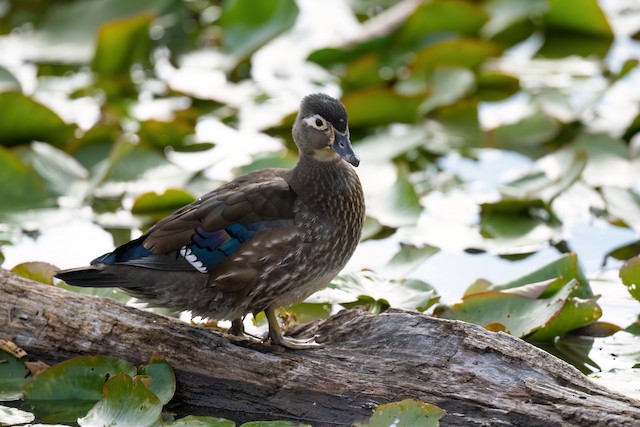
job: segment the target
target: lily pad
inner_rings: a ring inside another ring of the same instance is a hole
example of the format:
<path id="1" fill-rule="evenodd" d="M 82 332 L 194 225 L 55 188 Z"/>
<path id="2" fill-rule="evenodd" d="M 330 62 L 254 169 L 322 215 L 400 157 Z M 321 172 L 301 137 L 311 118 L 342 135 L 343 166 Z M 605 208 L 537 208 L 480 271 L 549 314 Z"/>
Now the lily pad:
<path id="1" fill-rule="evenodd" d="M 382 189 L 372 196 L 368 203 L 367 208 L 369 214 L 381 224 L 387 226 L 394 228 L 411 225 L 415 224 L 422 210 L 417 193 L 413 185 L 409 180 L 408 174 L 404 167 L 397 168 L 397 177 L 396 181 L 392 186 Z"/>
<path id="2" fill-rule="evenodd" d="M 204 416 L 192 416 L 190 415 L 171 422 L 164 422 L 162 426 L 169 427 L 236 427 L 236 423 L 227 419 Z"/>
<path id="3" fill-rule="evenodd" d="M 420 105 L 419 110 L 421 114 L 427 114 L 437 107 L 446 105 L 450 105 L 463 98 L 475 89 L 475 76 L 472 72 L 465 68 L 445 67 L 439 67 L 434 70 L 428 84 L 431 93 L 428 98 Z"/>
<path id="4" fill-rule="evenodd" d="M 401 244 L 400 249 L 386 265 L 377 270 L 379 274 L 383 275 L 390 278 L 403 278 L 408 274 L 419 266 L 428 258 L 437 253 L 440 249 L 434 246 L 426 245 L 419 247 L 402 243 Z"/>
<path id="5" fill-rule="evenodd" d="M 23 388 L 25 399 L 38 418 L 48 422 L 75 422 L 78 417 L 84 416 L 91 407 L 102 398 L 103 387 L 106 381 L 116 375 L 122 373 L 132 376 L 136 374 L 136 368 L 128 362 L 116 358 L 104 356 L 88 356 L 64 361 L 44 371 Z"/>
<path id="6" fill-rule="evenodd" d="M 104 386 L 102 399 L 93 406 L 87 415 L 76 420 L 81 427 L 101 427 L 105 426 L 116 427 L 126 427 L 130 426 L 147 427 L 160 425 L 162 408 L 162 404 L 156 395 L 149 391 L 141 379 L 132 379 L 128 374 L 120 373 L 108 379 Z"/>
<path id="7" fill-rule="evenodd" d="M 401 95 L 386 87 L 374 87 L 352 92 L 345 95 L 342 100 L 349 115 L 349 127 L 354 128 L 365 126 L 379 126 L 396 122 L 405 123 L 412 123 L 417 121 L 418 117 L 418 108 L 424 99 L 425 95 Z"/>
<path id="8" fill-rule="evenodd" d="M 488 291 L 466 295 L 461 302 L 445 307 L 439 307 L 435 314 L 446 319 L 455 319 L 477 324 L 483 326 L 495 324 L 500 324 L 504 326 L 504 330 L 517 337 L 523 337 L 550 324 L 553 319 L 557 317 L 572 291 L 578 286 L 577 280 L 572 280 L 550 298 L 540 299 L 512 293 L 508 291 Z M 551 287 L 562 280 L 558 279 L 554 281 L 544 282 L 545 287 Z"/>
<path id="9" fill-rule="evenodd" d="M 636 300 L 640 301 L 640 256 L 635 256 L 625 262 L 619 273 L 621 279 L 628 291 Z"/>
<path id="10" fill-rule="evenodd" d="M 147 376 L 151 378 L 151 383 L 148 389 L 158 397 L 162 405 L 166 405 L 173 397 L 176 389 L 176 381 L 174 372 L 171 366 L 166 361 L 154 356 L 153 355 L 149 363 L 149 364 L 141 366 L 138 370 L 138 374 Z"/>
<path id="11" fill-rule="evenodd" d="M 432 404 L 418 401 L 413 399 L 406 399 L 399 402 L 390 403 L 378 406 L 367 424 L 355 424 L 359 427 L 412 427 L 416 426 L 429 427 L 436 427 L 440 425 L 439 421 L 445 413 L 444 410 Z"/>
<path id="12" fill-rule="evenodd" d="M 195 197 L 189 192 L 179 189 L 167 189 L 163 194 L 151 193 L 147 193 L 143 194 L 136 199 L 132 208 L 131 212 L 138 215 L 148 215 L 159 219 L 169 214 L 177 209 L 186 205 L 194 201 Z"/>
<path id="13" fill-rule="evenodd" d="M 5 68 L 0 66 L 0 92 L 15 91 L 20 91 L 21 87 L 19 82 L 15 76 Z"/>
<path id="14" fill-rule="evenodd" d="M 0 401 L 11 401 L 20 399 L 22 396 L 21 388 L 28 382 L 28 378 L 30 374 L 28 369 L 23 361 L 19 358 L 3 350 L 0 350 Z M 1 419 L 0 424 L 2 424 Z"/>
<path id="15" fill-rule="evenodd" d="M 53 276 L 59 269 L 55 266 L 51 264 L 43 262 L 25 262 L 27 263 L 22 263 L 10 269 L 13 273 L 23 277 L 49 285 L 53 285 Z"/>
<path id="16" fill-rule="evenodd" d="M 602 187 L 600 190 L 606 204 L 607 211 L 611 217 L 611 221 L 621 220 L 625 224 L 636 232 L 640 232 L 640 196 L 634 190 L 618 187 Z"/>
<path id="17" fill-rule="evenodd" d="M 48 195 L 44 182 L 35 172 L 32 168 L 24 163 L 21 159 L 8 149 L 0 146 L 0 198 L 3 202 L 0 205 L 0 211 L 17 211 L 29 208 L 42 207 L 47 203 Z"/>
<path id="18" fill-rule="evenodd" d="M 222 27 L 223 33 L 223 49 L 238 58 L 243 59 L 264 44 L 293 25 L 298 13 L 298 9 L 294 0 L 228 0 L 223 3 L 222 13 L 217 23 Z"/>
<path id="19" fill-rule="evenodd" d="M 0 145 L 11 146 L 29 143 L 35 140 L 51 143 L 58 147 L 65 146 L 73 136 L 74 128 L 63 121 L 58 115 L 48 108 L 19 92 L 0 93 L 0 111 L 4 112 L 0 116 Z"/>
<path id="20" fill-rule="evenodd" d="M 254 421 L 241 424 L 240 427 L 311 427 L 311 425 L 305 424 L 300 424 L 289 421 Z"/>

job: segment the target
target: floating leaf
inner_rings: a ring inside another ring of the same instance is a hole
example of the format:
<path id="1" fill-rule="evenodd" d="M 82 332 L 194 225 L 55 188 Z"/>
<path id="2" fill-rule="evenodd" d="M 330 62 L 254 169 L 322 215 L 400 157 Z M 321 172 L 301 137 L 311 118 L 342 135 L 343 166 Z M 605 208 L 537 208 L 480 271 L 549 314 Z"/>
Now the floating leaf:
<path id="1" fill-rule="evenodd" d="M 98 32 L 96 51 L 91 64 L 93 71 L 99 74 L 101 78 L 112 75 L 128 75 L 131 67 L 135 62 L 147 59 L 151 45 L 149 35 L 149 29 L 151 22 L 154 17 L 153 13 L 147 12 L 143 14 L 107 22 L 101 25 Z"/>
<path id="2" fill-rule="evenodd" d="M 546 299 L 532 298 L 503 291 L 486 291 L 465 296 L 461 302 L 437 309 L 437 315 L 442 318 L 462 320 L 483 326 L 498 323 L 504 326 L 504 330 L 517 337 L 522 337 L 549 324 L 559 313 L 571 293 L 578 284 L 576 280 L 571 280 L 554 295 Z M 551 281 L 546 283 L 546 287 L 551 287 L 562 280 L 558 279 L 555 283 Z"/>
<path id="3" fill-rule="evenodd" d="M 627 288 L 629 292 L 635 299 L 640 301 L 640 256 L 636 256 L 626 261 L 622 268 L 620 269 L 619 274 L 622 281 Z"/>
<path id="4" fill-rule="evenodd" d="M 169 427 L 236 427 L 236 423 L 232 421 L 220 418 L 211 417 L 205 416 L 187 416 L 171 422 L 164 422 L 162 426 Z"/>
<path id="5" fill-rule="evenodd" d="M 291 27 L 294 23 L 298 12 L 298 8 L 293 0 L 227 0 L 223 3 L 222 14 L 217 22 L 223 29 L 223 49 L 240 59 L 244 59 L 251 53 L 279 34 Z"/>
<path id="6" fill-rule="evenodd" d="M 312 427 L 307 424 L 300 424 L 289 421 L 254 421 L 250 422 L 244 423 L 238 427 Z"/>
<path id="7" fill-rule="evenodd" d="M 437 107 L 446 105 L 450 105 L 463 98 L 475 88 L 475 77 L 473 73 L 467 69 L 463 68 L 445 67 L 438 67 L 433 71 L 433 75 L 428 82 L 430 93 L 429 97 L 420 105 L 419 110 L 421 114 L 427 114 Z"/>
<path id="8" fill-rule="evenodd" d="M 440 249 L 434 246 L 426 245 L 419 247 L 402 243 L 401 242 L 400 249 L 387 264 L 377 270 L 378 273 L 390 278 L 403 278 L 420 265 L 428 258 L 437 253 Z"/>
<path id="9" fill-rule="evenodd" d="M 117 358 L 102 356 L 88 356 L 64 361 L 44 371 L 22 389 L 26 400 L 38 418 L 48 422 L 75 422 L 78 417 L 84 416 L 91 407 L 102 398 L 103 387 L 106 380 L 122 372 L 132 377 L 136 372 L 135 367 L 129 363 Z"/>
<path id="10" fill-rule="evenodd" d="M 11 272 L 25 278 L 49 285 L 53 285 L 53 276 L 59 269 L 55 266 L 51 264 L 43 262 L 24 262 L 12 268 Z"/>
<path id="11" fill-rule="evenodd" d="M 437 67 L 447 66 L 452 67 L 460 67 L 474 70 L 490 58 L 500 55 L 501 49 L 495 44 L 477 39 L 465 38 L 451 39 L 432 44 L 421 50 L 417 51 L 414 62 L 411 68 L 414 74 L 418 74 L 425 73 L 432 70 Z"/>
<path id="12" fill-rule="evenodd" d="M 355 424 L 359 427 L 412 427 L 416 426 L 429 427 L 436 427 L 440 425 L 439 421 L 445 413 L 444 410 L 432 404 L 418 401 L 413 399 L 406 399 L 399 402 L 390 403 L 378 406 L 367 424 Z"/>
<path id="13" fill-rule="evenodd" d="M 35 140 L 51 143 L 59 147 L 66 145 L 69 141 L 73 134 L 73 127 L 67 124 L 55 113 L 48 108 L 19 92 L 0 93 L 0 111 L 4 112 L 0 116 L 0 145 L 11 146 L 29 143 Z"/>
<path id="14" fill-rule="evenodd" d="M 134 426 L 139 427 L 149 427 L 159 425 L 161 419 L 162 405 L 156 395 L 149 391 L 143 382 L 139 379 L 132 379 L 128 374 L 119 373 L 107 380 L 104 386 L 102 399 L 93 406 L 87 415 L 76 420 L 81 427 L 101 427 L 105 426 L 118 427 Z"/>
<path id="15" fill-rule="evenodd" d="M 36 174 L 32 168 L 24 164 L 19 157 L 9 150 L 0 146 L 0 199 L 2 202 L 0 205 L 0 211 L 17 211 L 29 208 L 43 207 L 48 197 L 43 180 Z"/>
<path id="16" fill-rule="evenodd" d="M 15 91 L 21 91 L 21 87 L 19 82 L 14 75 L 5 68 L 0 66 L 0 92 Z"/>
<path id="17" fill-rule="evenodd" d="M 149 364 L 141 366 L 138 371 L 138 375 L 143 375 L 151 377 L 151 383 L 149 389 L 152 392 L 158 397 L 162 405 L 166 405 L 173 397 L 176 389 L 176 381 L 174 372 L 172 368 L 165 360 L 152 356 Z"/>
<path id="18" fill-rule="evenodd" d="M 636 232 L 640 232 L 640 196 L 630 189 L 615 187 L 602 187 L 600 191 L 605 201 L 608 213 L 615 219 L 621 220 Z"/>
<path id="19" fill-rule="evenodd" d="M 520 81 L 515 77 L 501 72 L 491 71 L 481 71 L 476 78 L 476 82 L 478 89 L 478 96 L 481 101 L 486 101 L 493 102 L 503 100 L 517 93 L 520 89 Z"/>
<path id="20" fill-rule="evenodd" d="M 602 311 L 600 307 L 596 302 L 597 298 L 593 298 L 583 299 L 575 297 L 569 297 L 564 305 L 553 321 L 527 338 L 528 341 L 552 341 L 557 337 L 580 328 L 582 328 L 598 320 L 602 315 Z"/>
<path id="21" fill-rule="evenodd" d="M 553 139 L 560 132 L 560 125 L 558 121 L 541 112 L 537 112 L 515 123 L 503 125 L 489 132 L 489 143 L 496 147 L 525 153 Z"/>
<path id="22" fill-rule="evenodd" d="M 0 350 L 0 401 L 11 401 L 20 399 L 22 396 L 21 388 L 28 382 L 27 378 L 30 374 L 28 369 L 23 360 L 3 350 Z M 0 426 L 3 422 L 0 416 Z"/>
<path id="23" fill-rule="evenodd" d="M 431 286 L 419 280 L 390 280 L 381 277 L 372 272 L 361 272 L 359 273 L 348 273 L 342 274 L 335 278 L 326 289 L 318 292 L 306 300 L 306 302 L 320 303 L 325 302 L 338 303 L 350 307 L 358 305 L 368 306 L 371 311 L 376 312 L 384 310 L 390 307 L 413 310 L 424 311 L 438 301 L 439 297 Z"/>
<path id="24" fill-rule="evenodd" d="M 629 155 L 629 149 L 623 141 L 605 134 L 583 134 L 577 138 L 573 145 L 573 149 L 577 151 L 584 150 L 587 154 L 588 162 L 582 175 L 582 178 L 593 187 L 606 186 L 615 186 L 626 187 L 630 186 L 633 181 L 633 177 Z"/>
<path id="25" fill-rule="evenodd" d="M 158 219 L 163 217 L 179 208 L 184 206 L 194 201 L 195 197 L 189 192 L 179 189 L 167 189 L 164 193 L 160 194 L 154 193 L 147 193 L 143 194 L 136 199 L 132 208 L 131 212 L 138 215 L 150 215 Z"/>
<path id="26" fill-rule="evenodd" d="M 341 99 L 349 113 L 349 127 L 354 128 L 364 126 L 380 126 L 396 122 L 409 123 L 415 122 L 418 118 L 418 108 L 425 97 L 424 95 L 416 95 L 410 96 L 398 94 L 391 89 L 384 87 L 379 87 L 375 88 L 369 88 L 349 93 Z"/>

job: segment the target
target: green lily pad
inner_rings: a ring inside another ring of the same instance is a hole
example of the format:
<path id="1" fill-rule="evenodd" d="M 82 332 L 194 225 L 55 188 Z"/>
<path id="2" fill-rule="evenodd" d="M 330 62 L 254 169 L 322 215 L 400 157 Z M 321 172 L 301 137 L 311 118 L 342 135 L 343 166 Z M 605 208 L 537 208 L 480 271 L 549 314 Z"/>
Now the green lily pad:
<path id="1" fill-rule="evenodd" d="M 481 101 L 495 102 L 503 100 L 517 93 L 520 89 L 520 81 L 515 77 L 501 72 L 486 70 L 478 73 L 476 80 L 478 96 Z"/>
<path id="2" fill-rule="evenodd" d="M 136 199 L 131 210 L 132 213 L 138 215 L 148 215 L 159 219 L 188 204 L 194 201 L 195 197 L 189 192 L 179 189 L 167 189 L 164 193 L 160 194 L 154 193 L 144 193 Z"/>
<path id="3" fill-rule="evenodd" d="M 420 113 L 426 115 L 434 109 L 441 106 L 450 105 L 463 98 L 475 89 L 475 76 L 472 72 L 465 68 L 445 67 L 439 67 L 434 70 L 428 83 L 430 91 L 430 95 L 419 107 Z"/>
<path id="4" fill-rule="evenodd" d="M 136 368 L 128 362 L 116 358 L 104 356 L 88 356 L 64 361 L 44 371 L 23 388 L 24 398 L 37 417 L 47 422 L 75 422 L 78 417 L 84 416 L 91 407 L 102 398 L 103 387 L 106 380 L 116 375 L 122 373 L 132 376 L 136 374 Z"/>
<path id="5" fill-rule="evenodd" d="M 88 64 L 94 56 L 101 26 L 110 22 L 147 14 L 156 16 L 177 11 L 183 6 L 173 0 L 151 0 L 147 1 L 111 0 L 91 0 L 79 2 L 60 3 L 49 9 L 42 23 L 34 34 L 31 40 L 38 48 L 30 58 L 36 61 L 41 62 Z M 112 51 L 119 56 L 122 52 Z"/>
<path id="6" fill-rule="evenodd" d="M 546 326 L 559 314 L 571 293 L 578 285 L 577 280 L 572 280 L 565 285 L 552 297 L 544 299 L 535 298 L 506 291 L 488 291 L 466 295 L 461 302 L 445 307 L 439 307 L 436 313 L 439 317 L 447 319 L 455 319 L 477 324 L 483 326 L 495 324 L 504 325 L 504 330 L 517 337 L 522 337 Z M 541 282 L 546 288 L 552 287 L 563 280 Z"/>
<path id="7" fill-rule="evenodd" d="M 495 290 L 503 290 L 516 288 L 524 285 L 546 281 L 561 277 L 566 281 L 573 279 L 577 280 L 579 285 L 572 296 L 586 299 L 594 296 L 588 281 L 579 263 L 576 253 L 569 253 L 546 265 L 536 270 L 521 277 L 504 284 L 491 286 Z M 541 297 L 546 298 L 554 294 L 559 288 L 550 287 L 548 291 L 541 294 Z"/>
<path id="8" fill-rule="evenodd" d="M 459 67 L 474 70 L 490 58 L 499 56 L 502 50 L 496 45 L 490 42 L 477 39 L 465 38 L 458 38 L 456 39 L 450 39 L 434 43 L 416 52 L 415 59 L 411 67 L 413 74 L 422 74 L 432 70 L 437 67 L 449 66 L 450 67 Z"/>
<path id="9" fill-rule="evenodd" d="M 611 217 L 610 220 L 614 221 L 619 220 L 623 221 L 628 227 L 632 228 L 636 232 L 640 231 L 640 195 L 630 189 L 615 187 L 602 187 L 600 191 L 606 204 L 607 211 Z"/>
<path id="10" fill-rule="evenodd" d="M 424 99 L 425 95 L 401 95 L 386 87 L 374 87 L 352 92 L 345 95 L 342 100 L 349 115 L 349 127 L 354 128 L 365 126 L 381 126 L 387 124 L 399 122 L 404 123 L 414 123 L 418 118 L 418 108 Z"/>
<path id="11" fill-rule="evenodd" d="M 20 155 L 26 163 L 30 164 L 37 173 L 42 177 L 47 188 L 50 193 L 57 196 L 68 195 L 80 196 L 86 192 L 86 187 L 88 184 L 89 173 L 75 158 L 50 144 L 39 142 L 33 142 L 28 149 L 19 147 L 15 153 Z"/>
<path id="12" fill-rule="evenodd" d="M 0 92 L 17 91 L 21 91 L 21 87 L 19 82 L 15 76 L 5 68 L 0 66 Z"/>
<path id="13" fill-rule="evenodd" d="M 490 19 L 482 29 L 481 34 L 486 38 L 508 45 L 514 45 L 529 37 L 535 29 L 532 20 L 539 19 L 540 15 L 548 10 L 549 6 L 547 0 L 494 0 L 486 3 L 486 7 L 490 15 Z"/>
<path id="14" fill-rule="evenodd" d="M 223 49 L 238 58 L 243 59 L 261 46 L 292 26 L 298 14 L 298 9 L 294 0 L 228 0 L 223 3 L 222 12 L 217 24 L 221 26 L 223 31 L 222 44 Z"/>
<path id="15" fill-rule="evenodd" d="M 55 266 L 51 264 L 43 262 L 26 262 L 15 266 L 11 270 L 13 273 L 31 280 L 37 281 L 49 285 L 53 285 L 53 276 L 59 269 Z"/>
<path id="16" fill-rule="evenodd" d="M 166 405 L 173 397 L 176 389 L 176 381 L 174 372 L 171 366 L 166 361 L 154 356 L 153 355 L 149 363 L 149 364 L 141 366 L 138 370 L 138 375 L 143 375 L 151 378 L 151 383 L 148 389 L 158 397 L 162 405 Z"/>
<path id="17" fill-rule="evenodd" d="M 20 399 L 22 396 L 21 388 L 27 383 L 30 373 L 24 362 L 19 358 L 3 350 L 0 350 L 0 401 L 11 401 Z M 0 420 L 0 424 L 2 424 L 1 418 Z"/>
<path id="18" fill-rule="evenodd" d="M 547 27 L 547 31 L 552 32 L 574 33 L 582 35 L 591 36 L 608 40 L 613 40 L 613 33 L 609 23 L 597 0 L 585 0 L 581 1 L 579 9 L 575 7 L 575 3 L 571 0 L 549 0 L 549 8 L 544 18 Z"/>
<path id="19" fill-rule="evenodd" d="M 433 246 L 427 245 L 420 247 L 401 243 L 399 250 L 386 265 L 377 270 L 379 274 L 391 278 L 403 278 L 408 274 L 419 266 L 428 258 L 439 252 L 439 248 Z"/>
<path id="20" fill-rule="evenodd" d="M 187 416 L 171 422 L 164 422 L 162 426 L 169 427 L 236 427 L 236 423 L 227 419 L 204 416 Z"/>
<path id="21" fill-rule="evenodd" d="M 622 281 L 627 288 L 628 292 L 637 300 L 640 301 L 640 256 L 636 256 L 626 261 L 622 268 L 620 269 L 619 274 Z"/>
<path id="22" fill-rule="evenodd" d="M 634 242 L 622 245 L 615 248 L 606 253 L 604 257 L 602 265 L 606 265 L 608 258 L 611 258 L 622 261 L 626 261 L 635 256 L 640 255 L 640 241 L 634 241 Z"/>
<path id="23" fill-rule="evenodd" d="M 19 92 L 0 93 L 0 109 L 3 113 L 0 117 L 0 145 L 11 146 L 29 143 L 35 140 L 51 143 L 58 147 L 66 145 L 73 136 L 74 127 L 67 124 L 55 113 L 48 108 Z"/>
<path id="24" fill-rule="evenodd" d="M 318 292 L 306 300 L 307 302 L 320 303 L 327 302 L 340 304 L 350 308 L 356 306 L 367 306 L 371 312 L 379 312 L 391 307 L 412 310 L 424 311 L 437 302 L 440 298 L 432 287 L 426 283 L 419 280 L 410 279 L 406 280 L 389 280 L 369 271 L 342 274 L 335 278 L 326 289 Z"/>
<path id="25" fill-rule="evenodd" d="M 409 180 L 408 174 L 404 167 L 399 167 L 397 171 L 397 178 L 395 183 L 390 187 L 381 190 L 374 195 L 369 201 L 367 207 L 368 213 L 381 224 L 387 226 L 394 228 L 415 224 L 422 210 L 420 203 L 419 198 L 413 185 Z"/>
<path id="26" fill-rule="evenodd" d="M 305 424 L 300 424 L 289 421 L 254 421 L 241 424 L 240 427 L 311 427 L 311 425 Z"/>
<path id="27" fill-rule="evenodd" d="M 535 332 L 526 339 L 529 341 L 552 341 L 557 337 L 580 328 L 581 329 L 590 324 L 597 321 L 602 315 L 602 310 L 597 303 L 597 297 L 585 299 L 574 297 L 569 297 L 556 317 L 548 324 L 543 328 Z"/>
<path id="28" fill-rule="evenodd" d="M 416 426 L 429 427 L 436 427 L 440 425 L 439 421 L 445 413 L 444 410 L 432 404 L 418 401 L 413 399 L 406 399 L 402 401 L 390 403 L 378 406 L 367 424 L 356 424 L 357 427 L 412 427 Z"/>
<path id="29" fill-rule="evenodd" d="M 561 225 L 551 210 L 549 206 L 540 200 L 503 199 L 494 203 L 485 203 L 481 205 L 480 224 L 481 233 L 493 250 L 500 253 L 509 254 L 528 253 L 557 238 L 561 231 Z"/>
<path id="30" fill-rule="evenodd" d="M 560 125 L 558 121 L 541 112 L 537 112 L 515 123 L 503 125 L 493 130 L 489 134 L 489 143 L 497 147 L 527 154 L 529 150 L 534 149 L 551 140 L 560 133 Z"/>
<path id="31" fill-rule="evenodd" d="M 30 208 L 43 207 L 48 199 L 48 194 L 44 183 L 31 167 L 24 164 L 22 160 L 8 149 L 0 146 L 0 198 L 3 202 L 0 205 L 0 211 L 18 211 Z"/>
<path id="32" fill-rule="evenodd" d="M 102 399 L 93 406 L 87 415 L 76 420 L 81 427 L 101 427 L 105 426 L 116 427 L 123 427 L 132 426 L 143 427 L 160 426 L 162 405 L 157 396 L 149 391 L 141 379 L 132 379 L 128 374 L 120 373 L 107 380 L 104 386 Z"/>
<path id="33" fill-rule="evenodd" d="M 96 50 L 91 65 L 92 69 L 102 77 L 111 75 L 128 74 L 132 65 L 136 62 L 148 57 L 151 45 L 149 35 L 149 28 L 154 17 L 153 12 L 146 12 L 142 14 L 107 22 L 101 25 L 98 32 Z"/>

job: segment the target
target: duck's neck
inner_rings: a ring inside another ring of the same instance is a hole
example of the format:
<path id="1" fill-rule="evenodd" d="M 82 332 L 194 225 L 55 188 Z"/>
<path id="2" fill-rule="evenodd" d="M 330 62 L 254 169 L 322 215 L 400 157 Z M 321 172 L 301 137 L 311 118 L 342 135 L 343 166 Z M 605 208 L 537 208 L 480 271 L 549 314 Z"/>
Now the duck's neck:
<path id="1" fill-rule="evenodd" d="M 290 185 L 298 195 L 302 199 L 317 206 L 321 206 L 338 195 L 342 197 L 354 197 L 351 193 L 360 191 L 360 183 L 356 174 L 353 168 L 339 157 L 329 160 L 321 161 L 307 155 L 302 155 L 297 165 L 292 171 Z"/>

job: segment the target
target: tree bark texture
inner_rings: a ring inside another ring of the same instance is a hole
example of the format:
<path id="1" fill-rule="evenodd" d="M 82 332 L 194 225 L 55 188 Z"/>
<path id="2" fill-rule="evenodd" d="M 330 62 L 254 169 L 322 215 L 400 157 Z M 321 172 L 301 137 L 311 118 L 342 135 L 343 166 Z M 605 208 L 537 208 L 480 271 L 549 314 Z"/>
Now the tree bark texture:
<path id="1" fill-rule="evenodd" d="M 153 354 L 165 358 L 175 370 L 178 386 L 176 397 L 178 413 L 215 415 L 242 421 L 260 419 L 286 419 L 320 426 L 349 425 L 367 420 L 377 405 L 410 398 L 432 403 L 447 411 L 440 423 L 444 426 L 640 426 L 640 402 L 595 384 L 572 366 L 521 340 L 500 332 L 494 333 L 472 324 L 434 318 L 417 313 L 393 310 L 375 316 L 355 310 L 343 311 L 324 321 L 298 328 L 296 332 L 299 337 L 317 335 L 324 348 L 296 351 L 235 338 L 160 315 L 125 306 L 116 301 L 84 295 L 37 283 L 0 269 L 0 339 L 10 340 L 27 351 L 31 358 L 51 363 L 82 355 L 111 355 L 139 364 L 146 363 Z"/>

